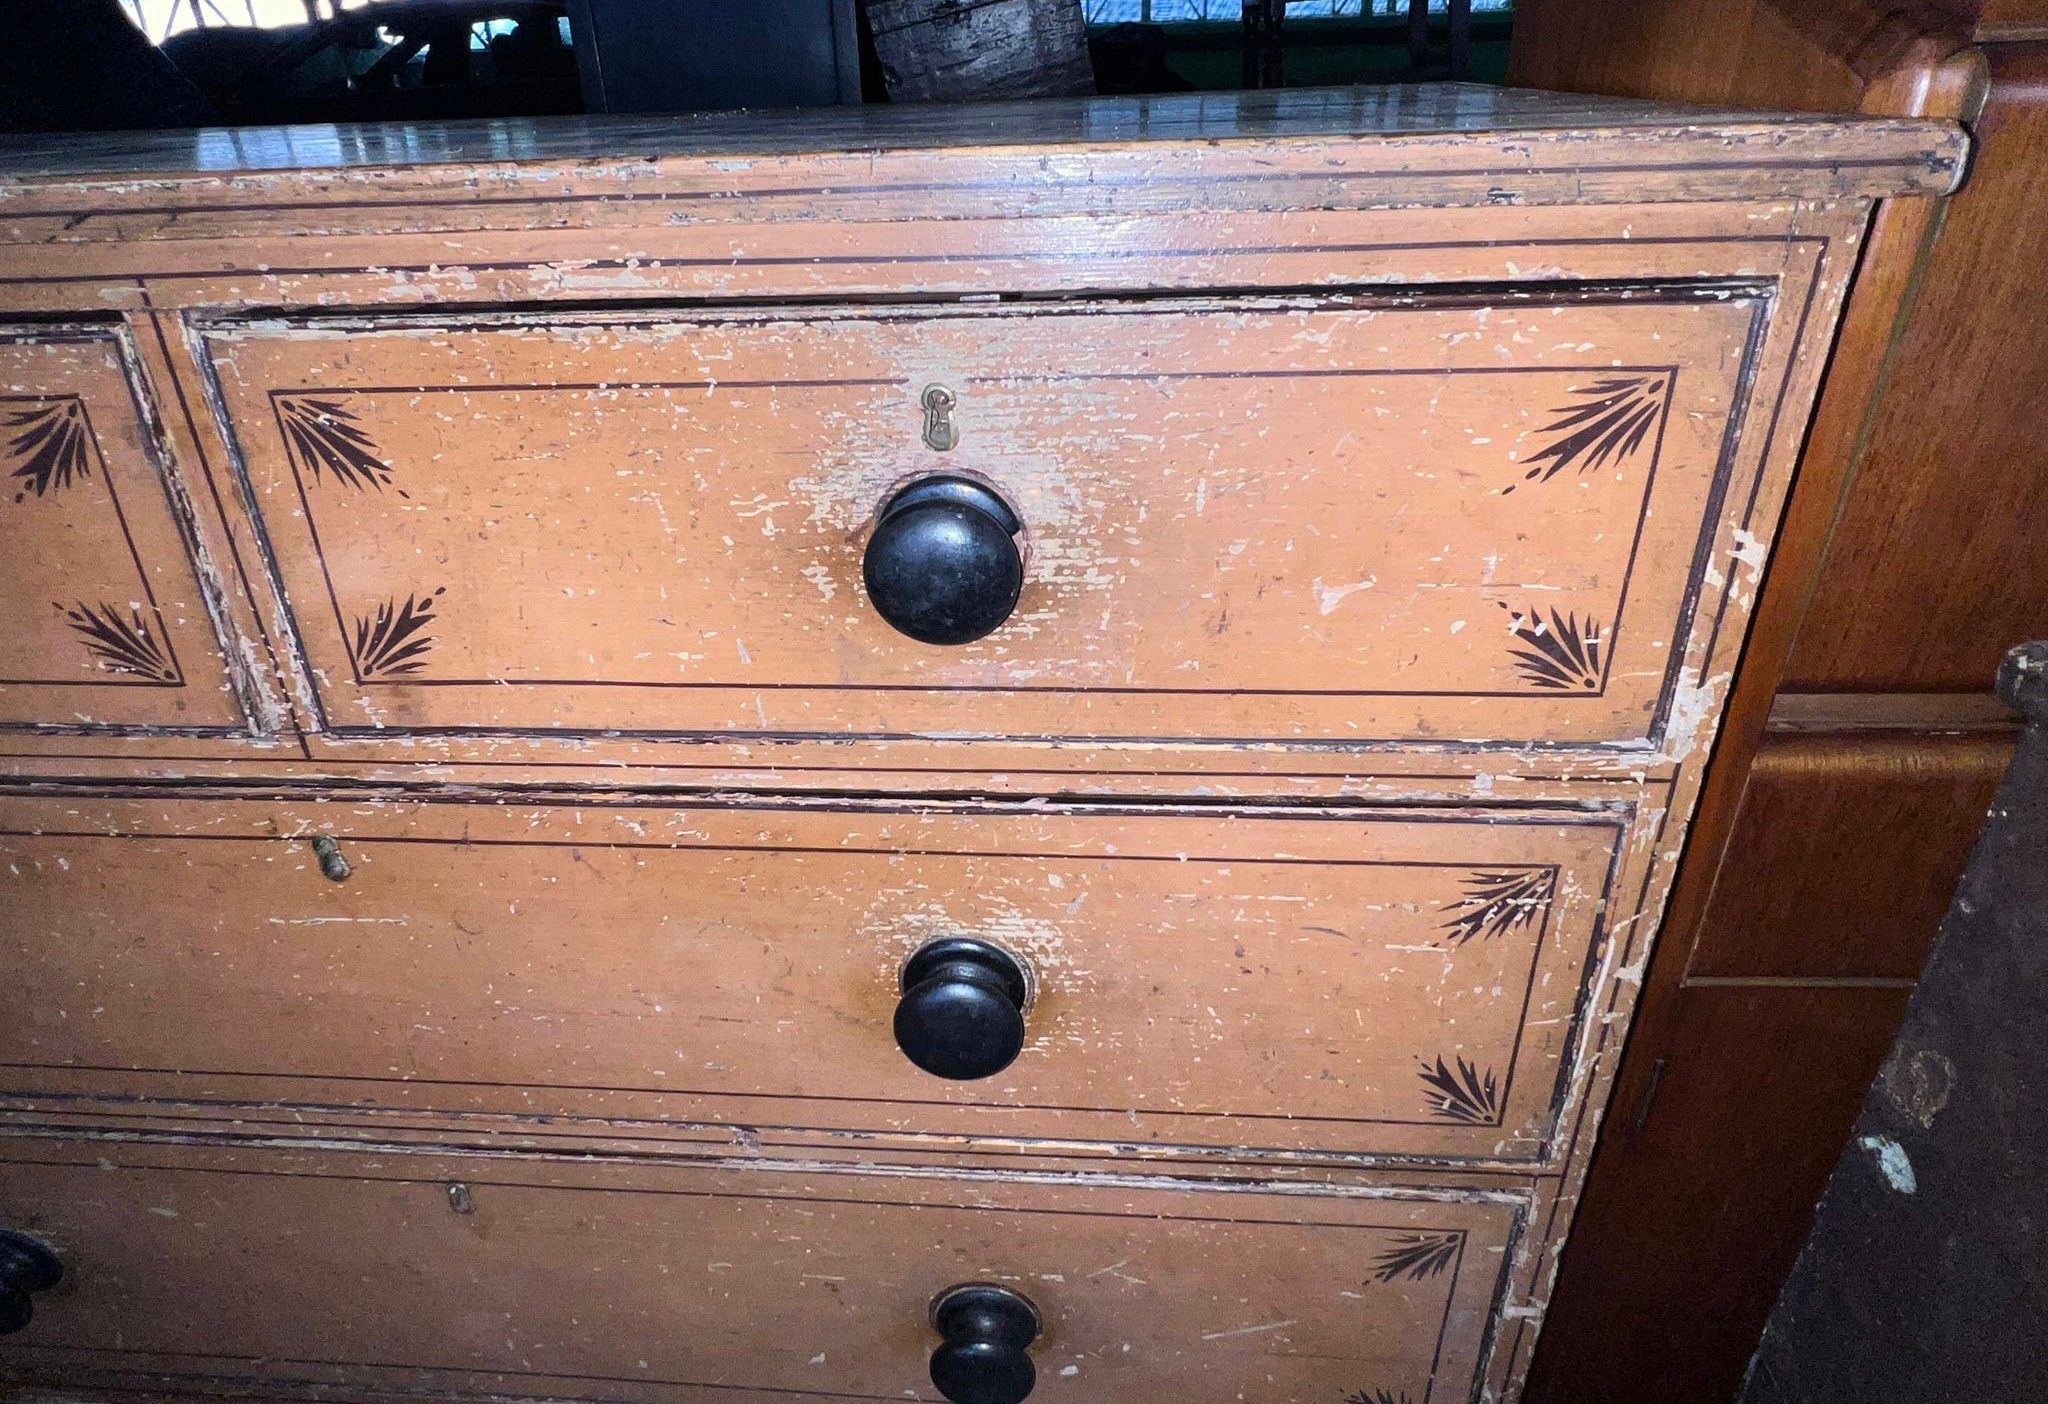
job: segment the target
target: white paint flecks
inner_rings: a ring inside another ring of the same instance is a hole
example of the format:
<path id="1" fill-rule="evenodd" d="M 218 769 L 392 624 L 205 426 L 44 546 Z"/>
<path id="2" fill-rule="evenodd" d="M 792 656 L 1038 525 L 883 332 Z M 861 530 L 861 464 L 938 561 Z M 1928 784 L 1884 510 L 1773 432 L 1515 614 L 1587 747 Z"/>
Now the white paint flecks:
<path id="1" fill-rule="evenodd" d="M 1201 1340 L 1210 1341 L 1270 1332 L 1283 1329 L 1297 1324 L 1295 1318 L 1280 1321 L 1202 1334 Z"/>
<path id="2" fill-rule="evenodd" d="M 1369 577 L 1354 583 L 1339 585 L 1326 585 L 1322 577 L 1316 577 L 1312 582 L 1320 614 L 1326 616 L 1332 614 L 1350 595 L 1372 588 L 1377 582 L 1376 577 Z"/>
<path id="3" fill-rule="evenodd" d="M 1761 575 L 1767 560 L 1769 550 L 1768 543 L 1743 528 L 1737 527 L 1732 534 L 1736 545 L 1730 550 L 1731 561 L 1748 569 L 1750 573 L 1748 584 L 1754 585 Z"/>
<path id="4" fill-rule="evenodd" d="M 1858 1139 L 1859 1147 L 1874 1154 L 1879 1170 L 1893 1191 L 1908 1195 L 1916 1193 L 1917 1179 L 1908 1154 L 1900 1144 L 1888 1137 L 1867 1135 Z"/>
<path id="5" fill-rule="evenodd" d="M 1695 668 L 1687 666 L 1681 669 L 1678 684 L 1673 693 L 1662 757 L 1674 763 L 1684 762 L 1704 741 L 1710 739 L 1712 728 L 1720 714 L 1721 703 L 1731 677 L 1726 673 L 1701 681 Z"/>

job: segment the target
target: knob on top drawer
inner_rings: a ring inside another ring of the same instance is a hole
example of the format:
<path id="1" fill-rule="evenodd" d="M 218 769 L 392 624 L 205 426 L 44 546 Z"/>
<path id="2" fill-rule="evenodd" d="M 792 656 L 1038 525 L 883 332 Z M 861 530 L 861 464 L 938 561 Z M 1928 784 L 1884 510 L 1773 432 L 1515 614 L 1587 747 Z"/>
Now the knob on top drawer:
<path id="1" fill-rule="evenodd" d="M 863 573 L 869 601 L 890 625 L 913 639 L 932 644 L 966 644 L 989 634 L 1007 620 L 1017 604 L 1023 581 L 1023 560 L 1015 538 L 1022 524 L 1008 505 L 989 487 L 963 478 L 946 476 L 921 479 L 895 494 L 883 508 L 865 551 Z"/>
<path id="2" fill-rule="evenodd" d="M 559 320 L 387 316 L 340 327 L 219 323 L 205 337 L 305 674 L 327 729 L 368 744 L 424 733 L 901 737 L 1640 744 L 1657 738 L 1688 651 L 1696 565 L 1734 471 L 1723 433 L 1743 386 L 1757 299 L 1727 287 L 1610 293 L 1547 286 L 1483 307 L 1455 297 L 1112 301 L 961 307 L 561 314 Z"/>

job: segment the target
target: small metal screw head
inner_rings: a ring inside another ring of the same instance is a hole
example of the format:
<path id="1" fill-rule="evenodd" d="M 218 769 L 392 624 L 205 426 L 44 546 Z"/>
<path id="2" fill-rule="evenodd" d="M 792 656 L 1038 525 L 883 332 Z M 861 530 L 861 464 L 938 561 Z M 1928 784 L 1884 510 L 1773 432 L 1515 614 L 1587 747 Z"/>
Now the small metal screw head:
<path id="1" fill-rule="evenodd" d="M 323 875 L 330 880 L 339 883 L 347 880 L 351 874 L 351 867 L 341 852 L 338 843 L 331 837 L 323 835 L 313 839 L 313 849 Z"/>

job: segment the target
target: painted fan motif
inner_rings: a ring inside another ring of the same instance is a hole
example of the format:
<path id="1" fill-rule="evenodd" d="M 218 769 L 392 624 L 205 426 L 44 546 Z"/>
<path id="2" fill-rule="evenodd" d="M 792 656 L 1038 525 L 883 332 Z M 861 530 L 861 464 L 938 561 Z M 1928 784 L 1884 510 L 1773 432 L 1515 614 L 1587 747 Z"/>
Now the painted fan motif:
<path id="1" fill-rule="evenodd" d="M 1542 689 L 1598 691 L 1603 684 L 1602 665 L 1603 633 L 1601 625 L 1589 614 L 1585 619 L 1553 609 L 1546 620 L 1538 609 L 1512 614 L 1511 635 L 1527 647 L 1511 649 L 1517 671 L 1527 682 Z"/>
<path id="2" fill-rule="evenodd" d="M 1553 420 L 1536 432 L 1556 437 L 1529 458 L 1523 480 L 1546 481 L 1574 465 L 1581 474 L 1596 470 L 1611 460 L 1619 463 L 1638 450 L 1661 416 L 1669 395 L 1670 379 L 1667 375 L 1611 376 L 1570 391 L 1581 398 L 1575 403 L 1552 408 Z"/>
<path id="3" fill-rule="evenodd" d="M 40 497 L 90 476 L 89 433 L 83 403 L 78 397 L 68 396 L 16 409 L 0 410 L 0 460 L 12 465 L 8 470 L 17 485 L 17 502 L 31 493 Z"/>
<path id="4" fill-rule="evenodd" d="M 180 672 L 148 626 L 139 609 L 131 606 L 125 615 L 114 605 L 102 603 L 96 607 L 80 601 L 73 607 L 56 605 L 72 628 L 82 636 L 88 652 L 103 669 L 163 683 L 181 682 Z"/>
<path id="5" fill-rule="evenodd" d="M 1440 1055 L 1433 1064 L 1422 1062 L 1420 1076 L 1429 1091 L 1426 1095 L 1432 1115 L 1444 1120 L 1473 1125 L 1499 1124 L 1501 1116 L 1497 1078 L 1490 1068 L 1482 1074 L 1477 1066 L 1457 1056 L 1455 1071 L 1447 1067 Z"/>
<path id="6" fill-rule="evenodd" d="M 381 603 L 373 614 L 357 617 L 351 650 L 358 678 L 365 682 L 395 680 L 424 670 L 423 656 L 432 649 L 435 640 L 425 631 L 436 622 L 435 601 L 446 591 L 444 587 L 427 596 L 409 595 L 402 604 L 394 600 Z"/>
<path id="7" fill-rule="evenodd" d="M 325 475 L 356 490 L 381 489 L 393 481 L 393 471 L 355 414 L 334 399 L 310 396 L 279 396 L 275 404 L 287 442 L 297 462 L 304 466 L 317 482 Z"/>
<path id="8" fill-rule="evenodd" d="M 1370 1390 L 1361 1389 L 1345 1395 L 1341 1404 L 1412 1404 L 1412 1397 L 1404 1391 L 1399 1393 L 1376 1389 Z"/>
<path id="9" fill-rule="evenodd" d="M 1395 1240 L 1394 1245 L 1378 1256 L 1370 1278 L 1381 1283 L 1388 1283 L 1400 1278 L 1419 1281 L 1438 1276 L 1455 1262 L 1463 1242 L 1463 1234 L 1457 1232 L 1405 1235 Z"/>
<path id="10" fill-rule="evenodd" d="M 1544 916 L 1555 894 L 1557 871 L 1552 867 L 1475 872 L 1465 880 L 1465 894 L 1453 905 L 1449 919 L 1442 923 L 1450 944 L 1458 947 L 1476 938 L 1493 939 L 1528 926 Z"/>

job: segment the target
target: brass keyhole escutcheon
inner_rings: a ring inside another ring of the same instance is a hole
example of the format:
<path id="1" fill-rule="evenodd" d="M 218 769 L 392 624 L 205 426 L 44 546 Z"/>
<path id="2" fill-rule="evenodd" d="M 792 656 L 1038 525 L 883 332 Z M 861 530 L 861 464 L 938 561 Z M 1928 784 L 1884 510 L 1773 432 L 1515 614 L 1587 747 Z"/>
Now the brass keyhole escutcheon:
<path id="1" fill-rule="evenodd" d="M 953 449 L 959 442 L 959 426 L 953 415 L 958 403 L 958 397 L 950 388 L 940 384 L 926 386 L 922 393 L 921 402 L 924 412 L 923 438 L 928 447 L 936 451 L 944 452 Z"/>

